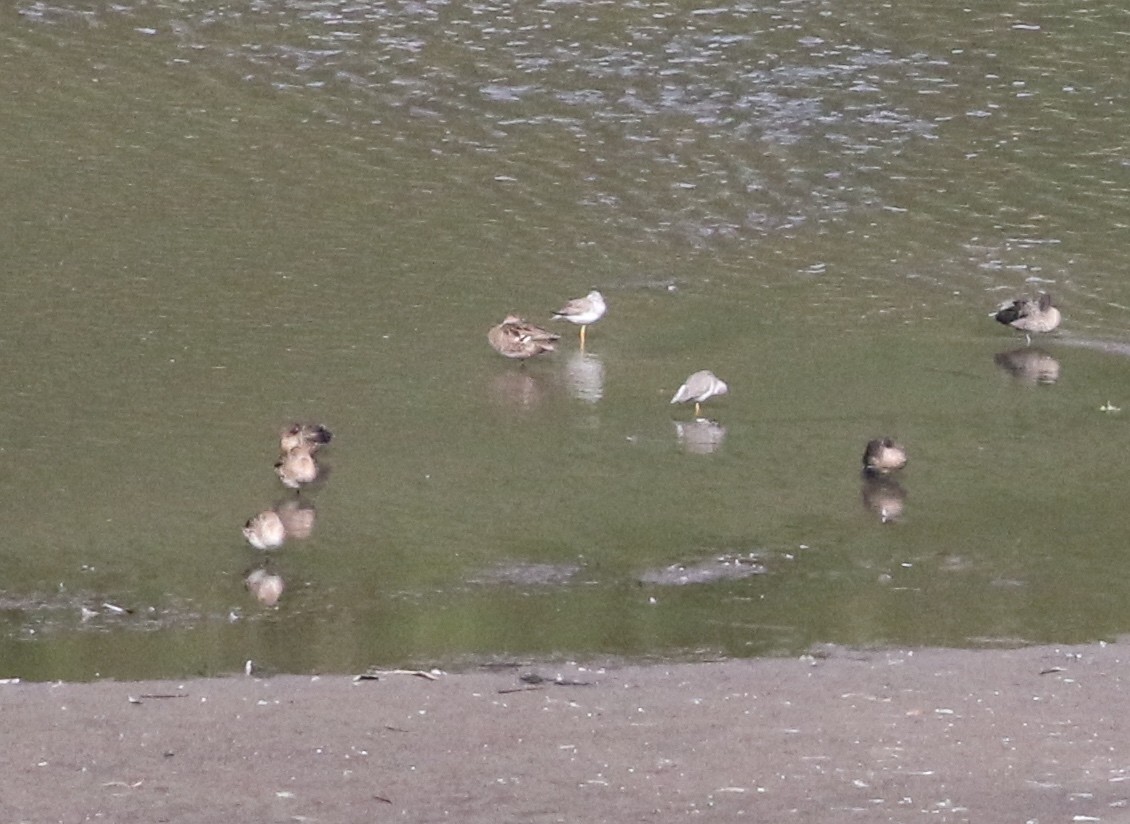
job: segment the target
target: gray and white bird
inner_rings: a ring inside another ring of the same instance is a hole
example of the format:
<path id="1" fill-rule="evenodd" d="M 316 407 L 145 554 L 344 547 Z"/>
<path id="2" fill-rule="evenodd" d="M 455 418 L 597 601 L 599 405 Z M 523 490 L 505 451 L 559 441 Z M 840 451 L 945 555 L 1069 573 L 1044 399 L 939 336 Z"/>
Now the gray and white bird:
<path id="1" fill-rule="evenodd" d="M 555 311 L 552 315 L 553 320 L 564 319 L 581 326 L 580 333 L 580 347 L 584 348 L 587 326 L 596 322 L 602 318 L 606 312 L 607 306 L 604 298 L 599 291 L 593 290 L 584 297 L 569 300 L 563 307 Z"/>
<path id="2" fill-rule="evenodd" d="M 701 403 L 713 397 L 728 394 L 728 385 L 709 370 L 701 370 L 690 375 L 673 396 L 670 402 L 672 404 L 694 401 L 696 418 L 701 414 Z"/>
<path id="3" fill-rule="evenodd" d="M 1000 323 L 1024 332 L 1028 344 L 1031 344 L 1031 333 L 1047 333 L 1056 329 L 1061 321 L 1061 314 L 1058 308 L 1052 305 L 1052 297 L 1047 293 L 1042 293 L 1037 300 L 1022 298 L 1001 304 L 990 316 L 994 318 Z"/>

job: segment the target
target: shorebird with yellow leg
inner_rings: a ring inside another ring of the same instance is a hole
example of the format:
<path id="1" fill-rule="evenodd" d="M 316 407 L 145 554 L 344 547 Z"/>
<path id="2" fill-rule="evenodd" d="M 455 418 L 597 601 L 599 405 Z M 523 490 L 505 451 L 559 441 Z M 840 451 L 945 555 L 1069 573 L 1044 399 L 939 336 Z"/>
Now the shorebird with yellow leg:
<path id="1" fill-rule="evenodd" d="M 673 404 L 695 401 L 695 417 L 698 418 L 701 412 L 701 403 L 713 397 L 728 394 L 728 385 L 709 370 L 701 370 L 690 375 L 677 391 L 669 403 Z"/>
<path id="2" fill-rule="evenodd" d="M 602 318 L 606 312 L 607 306 L 604 298 L 599 291 L 592 290 L 585 297 L 571 299 L 561 308 L 555 311 L 552 315 L 553 320 L 566 320 L 581 326 L 580 333 L 580 346 L 583 350 L 585 343 L 585 337 L 587 326 L 596 322 Z"/>
<path id="3" fill-rule="evenodd" d="M 515 315 L 508 315 L 501 323 L 488 330 L 488 342 L 497 352 L 507 358 L 525 360 L 546 352 L 551 352 L 555 350 L 554 342 L 561 337 Z"/>

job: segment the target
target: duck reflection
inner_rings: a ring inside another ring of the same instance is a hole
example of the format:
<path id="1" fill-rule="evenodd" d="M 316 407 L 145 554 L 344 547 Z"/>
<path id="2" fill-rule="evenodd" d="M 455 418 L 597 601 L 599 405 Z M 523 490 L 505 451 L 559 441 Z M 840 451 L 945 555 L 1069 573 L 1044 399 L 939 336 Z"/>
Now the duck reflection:
<path id="1" fill-rule="evenodd" d="M 892 523 L 901 520 L 904 511 L 907 492 L 899 482 L 888 476 L 876 475 L 865 471 L 862 475 L 861 498 L 865 509 L 877 515 L 882 523 Z"/>
<path id="2" fill-rule="evenodd" d="M 316 521 L 316 511 L 314 505 L 307 500 L 287 499 L 278 504 L 274 510 L 284 528 L 287 539 L 301 540 L 311 537 Z"/>
<path id="3" fill-rule="evenodd" d="M 1020 381 L 1030 385 L 1049 385 L 1057 382 L 1060 375 L 1060 362 L 1045 350 L 1038 347 L 1025 347 L 997 353 L 993 358 L 997 366 Z"/>
<path id="4" fill-rule="evenodd" d="M 491 381 L 490 388 L 492 396 L 503 405 L 519 411 L 528 411 L 541 405 L 547 394 L 548 389 L 545 377 L 526 370 L 499 372 Z"/>
<path id="5" fill-rule="evenodd" d="M 709 454 L 718 450 L 724 441 L 727 431 L 726 427 L 715 421 L 704 418 L 697 418 L 691 421 L 674 421 L 677 442 L 684 451 L 690 454 Z"/>
<path id="6" fill-rule="evenodd" d="M 597 403 L 603 397 L 604 375 L 603 362 L 599 356 L 579 350 L 573 353 L 566 362 L 565 368 L 570 390 L 572 394 L 576 399 L 590 403 Z"/>
<path id="7" fill-rule="evenodd" d="M 281 576 L 270 572 L 264 568 L 257 568 L 248 573 L 244 582 L 247 589 L 263 606 L 273 606 L 277 604 L 285 588 L 285 584 Z"/>

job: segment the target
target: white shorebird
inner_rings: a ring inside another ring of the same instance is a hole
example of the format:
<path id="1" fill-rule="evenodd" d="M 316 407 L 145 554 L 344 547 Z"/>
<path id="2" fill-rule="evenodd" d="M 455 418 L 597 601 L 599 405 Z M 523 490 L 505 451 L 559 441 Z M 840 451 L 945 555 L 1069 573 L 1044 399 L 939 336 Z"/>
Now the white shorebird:
<path id="1" fill-rule="evenodd" d="M 1048 333 L 1057 328 L 1061 321 L 1061 313 L 1052 303 L 1052 297 L 1045 292 L 1035 301 L 1025 297 L 1001 304 L 990 316 L 1003 324 L 1024 332 L 1027 341 L 1030 346 L 1032 333 Z"/>
<path id="2" fill-rule="evenodd" d="M 563 319 L 581 326 L 580 333 L 580 347 L 584 347 L 587 326 L 596 322 L 602 318 L 606 312 L 607 306 L 604 298 L 599 291 L 593 290 L 584 297 L 569 300 L 563 307 L 555 311 L 552 316 L 554 320 Z"/>
<path id="3" fill-rule="evenodd" d="M 508 358 L 524 360 L 545 352 L 555 351 L 554 343 L 560 336 L 526 321 L 515 315 L 508 315 L 501 323 L 488 330 L 488 342 L 500 354 Z"/>
<path id="4" fill-rule="evenodd" d="M 900 444 L 888 437 L 870 440 L 863 455 L 863 465 L 865 473 L 871 475 L 885 475 L 903 468 L 907 463 L 907 456 L 906 449 Z"/>
<path id="5" fill-rule="evenodd" d="M 242 531 L 245 538 L 255 549 L 264 550 L 272 550 L 282 546 L 286 538 L 286 531 L 282 519 L 272 508 L 261 512 L 249 519 L 245 524 Z"/>
<path id="6" fill-rule="evenodd" d="M 701 370 L 690 375 L 677 391 L 670 401 L 671 404 L 695 401 L 695 418 L 700 415 L 701 403 L 712 397 L 726 394 L 728 390 L 728 385 L 708 370 Z"/>

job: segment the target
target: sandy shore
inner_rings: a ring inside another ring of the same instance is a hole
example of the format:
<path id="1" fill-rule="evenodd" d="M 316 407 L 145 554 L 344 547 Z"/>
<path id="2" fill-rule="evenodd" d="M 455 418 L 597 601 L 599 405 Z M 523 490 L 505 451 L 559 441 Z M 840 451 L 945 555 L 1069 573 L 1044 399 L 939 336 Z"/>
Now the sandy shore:
<path id="1" fill-rule="evenodd" d="M 676 819 L 829 822 L 1130 822 L 1130 735 L 1127 726 L 1126 644 L 1005 651 L 833 651 L 829 657 L 597 669 L 550 665 L 426 678 L 385 673 L 376 681 L 355 682 L 346 677 L 239 677 L 178 682 L 4 685 L 0 689 L 5 744 L 2 756 L 4 822 L 272 822 L 277 821 L 668 822 Z M 525 683 L 518 676 L 529 672 L 583 684 Z"/>

